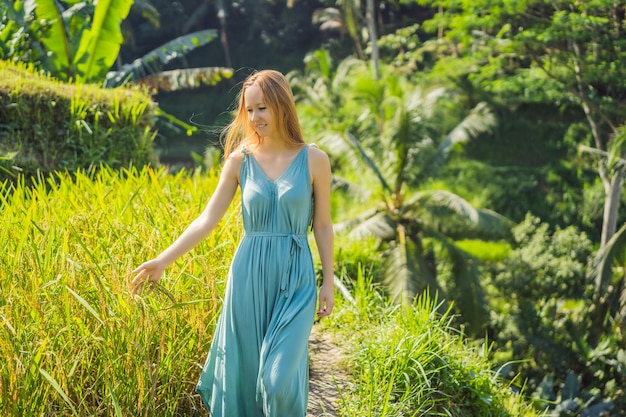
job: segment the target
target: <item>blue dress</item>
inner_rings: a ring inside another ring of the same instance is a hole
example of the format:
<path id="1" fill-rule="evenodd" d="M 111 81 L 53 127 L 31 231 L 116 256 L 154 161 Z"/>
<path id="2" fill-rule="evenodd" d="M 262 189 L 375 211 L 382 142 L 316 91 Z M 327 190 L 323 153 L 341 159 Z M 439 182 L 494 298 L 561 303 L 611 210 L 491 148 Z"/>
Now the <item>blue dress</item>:
<path id="1" fill-rule="evenodd" d="M 308 341 L 314 318 L 317 292 L 313 262 L 307 239 L 307 230 L 312 214 L 312 191 L 308 162 L 308 144 L 298 154 L 281 176 L 273 181 L 266 176 L 252 154 L 244 151 L 240 174 L 244 235 L 236 251 L 231 265 L 222 308 L 208 356 L 196 388 L 212 417 L 305 417 L 308 399 Z"/>

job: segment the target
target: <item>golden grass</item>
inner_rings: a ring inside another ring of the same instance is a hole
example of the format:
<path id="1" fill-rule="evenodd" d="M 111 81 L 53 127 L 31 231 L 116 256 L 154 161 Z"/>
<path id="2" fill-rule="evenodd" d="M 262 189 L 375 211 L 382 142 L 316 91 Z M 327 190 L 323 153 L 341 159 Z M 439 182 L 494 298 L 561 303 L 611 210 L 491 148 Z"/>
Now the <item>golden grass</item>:
<path id="1" fill-rule="evenodd" d="M 210 343 L 231 256 L 241 230 L 233 208 L 212 236 L 168 269 L 166 278 L 155 295 L 132 297 L 128 291 L 131 270 L 166 247 L 202 209 L 217 182 L 215 175 L 206 176 L 181 174 L 173 176 L 149 169 L 119 173 L 104 167 L 93 180 L 80 172 L 74 179 L 63 175 L 31 187 L 0 188 L 0 320 L 0 415 L 66 415 L 167 416 L 200 414 L 201 405 L 194 395 L 194 387 Z"/>

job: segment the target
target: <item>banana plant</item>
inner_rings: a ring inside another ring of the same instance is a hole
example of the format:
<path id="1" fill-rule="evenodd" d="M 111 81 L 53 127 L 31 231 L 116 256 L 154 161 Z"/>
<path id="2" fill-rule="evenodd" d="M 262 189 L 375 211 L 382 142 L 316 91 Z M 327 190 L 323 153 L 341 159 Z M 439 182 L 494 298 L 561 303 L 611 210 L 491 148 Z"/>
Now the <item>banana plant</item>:
<path id="1" fill-rule="evenodd" d="M 32 39 L 38 39 L 40 33 L 43 29 L 34 17 L 34 1 L 30 0 L 25 1 L 17 0 L 13 1 L 7 0 L 2 0 L 0 3 L 0 59 L 12 59 L 27 62 L 38 62 L 42 60 L 45 55 L 42 45 L 38 42 L 33 42 Z"/>
<path id="2" fill-rule="evenodd" d="M 15 57 L 16 51 L 4 50 L 4 46 L 18 42 L 20 34 L 26 31 L 32 32 L 29 36 L 30 48 L 21 48 L 25 51 L 31 50 L 39 57 L 38 61 L 45 71 L 62 80 L 81 82 L 105 82 L 106 86 L 112 87 L 150 77 L 145 83 L 168 90 L 192 87 L 203 84 L 214 84 L 231 76 L 233 72 L 228 68 L 211 67 L 175 70 L 162 73 L 163 66 L 175 59 L 214 40 L 217 36 L 216 30 L 208 29 L 187 34 L 164 44 L 142 57 L 116 71 L 111 69 L 117 60 L 123 39 L 121 26 L 134 4 L 133 0 L 66 1 L 50 0 L 18 0 L 12 4 L 6 0 L 2 0 L 3 19 L 0 28 L 0 37 L 3 41 L 2 55 L 6 58 Z M 158 14 L 148 1 L 137 2 L 140 11 L 149 13 L 151 21 L 158 18 Z"/>
<path id="3" fill-rule="evenodd" d="M 71 21 L 77 18 L 89 4 L 84 2 L 76 2 L 66 9 L 61 2 L 54 0 L 33 0 L 35 5 L 34 9 L 37 19 L 44 21 L 48 24 L 48 31 L 42 40 L 51 58 L 51 64 L 48 70 L 56 77 L 66 80 L 73 79 L 79 82 L 91 82 L 101 80 L 105 73 L 114 63 L 118 55 L 123 39 L 121 28 L 121 23 L 127 17 L 134 0 L 100 0 L 95 5 L 90 26 L 80 31 L 74 31 Z"/>
<path id="4" fill-rule="evenodd" d="M 208 29 L 181 36 L 156 48 L 142 57 L 122 66 L 121 70 L 107 72 L 105 83 L 105 87 L 115 87 L 130 82 L 142 81 L 150 86 L 165 91 L 170 91 L 182 88 L 189 88 L 203 84 L 211 85 L 231 77 L 233 72 L 231 68 L 213 67 L 207 67 L 162 71 L 163 67 L 172 61 L 180 58 L 197 47 L 207 44 L 217 37 L 217 31 L 213 29 Z"/>

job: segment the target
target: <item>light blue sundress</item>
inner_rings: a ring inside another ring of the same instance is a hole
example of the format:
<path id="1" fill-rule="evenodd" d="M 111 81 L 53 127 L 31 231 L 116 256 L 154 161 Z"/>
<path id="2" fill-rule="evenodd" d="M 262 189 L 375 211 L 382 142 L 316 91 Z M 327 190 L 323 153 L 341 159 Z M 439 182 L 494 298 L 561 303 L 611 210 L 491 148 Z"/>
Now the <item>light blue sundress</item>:
<path id="1" fill-rule="evenodd" d="M 280 177 L 273 181 L 266 176 L 252 154 L 244 150 L 240 174 L 243 222 L 245 233 L 236 251 L 231 265 L 222 308 L 208 356 L 196 388 L 212 417 L 305 417 L 308 398 L 308 341 L 314 318 L 317 292 L 313 262 L 307 239 L 307 230 L 312 214 L 312 191 L 308 162 L 308 144 L 300 151 Z"/>

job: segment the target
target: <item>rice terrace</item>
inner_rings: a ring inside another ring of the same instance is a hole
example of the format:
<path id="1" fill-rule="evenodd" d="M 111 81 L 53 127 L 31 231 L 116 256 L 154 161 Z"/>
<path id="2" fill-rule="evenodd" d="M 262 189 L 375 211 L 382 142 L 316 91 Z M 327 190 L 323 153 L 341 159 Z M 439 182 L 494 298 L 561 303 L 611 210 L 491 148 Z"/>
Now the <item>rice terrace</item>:
<path id="1" fill-rule="evenodd" d="M 626 217 L 622 190 L 626 169 L 626 66 L 626 2 L 619 0 L 476 0 L 471 2 L 422 0 L 84 1 L 15 0 L 0 5 L 0 416 L 210 416 L 196 387 L 218 328 L 228 289 L 230 267 L 245 233 L 246 199 L 239 187 L 223 218 L 204 240 L 169 265 L 160 281 L 135 294 L 131 285 L 137 267 L 166 249 L 202 214 L 228 168 L 222 133 L 234 119 L 243 82 L 258 70 L 275 70 L 286 78 L 305 142 L 328 156 L 332 237 L 324 239 L 314 221 L 303 240 L 291 233 L 272 233 L 292 245 L 284 264 L 308 242 L 312 255 L 311 286 L 334 280 L 334 307 L 330 316 L 315 317 L 308 345 L 307 397 L 307 416 L 616 417 L 626 414 Z M 275 136 L 277 115 L 247 104 L 242 111 L 261 144 Z M 259 378 L 256 416 L 273 416 Z M 334 241 L 331 269 L 323 249 L 317 243 Z M 315 183 L 308 196 L 314 205 L 321 188 Z M 251 346 L 258 335 L 238 335 Z"/>

